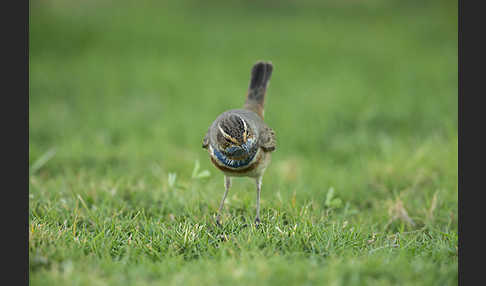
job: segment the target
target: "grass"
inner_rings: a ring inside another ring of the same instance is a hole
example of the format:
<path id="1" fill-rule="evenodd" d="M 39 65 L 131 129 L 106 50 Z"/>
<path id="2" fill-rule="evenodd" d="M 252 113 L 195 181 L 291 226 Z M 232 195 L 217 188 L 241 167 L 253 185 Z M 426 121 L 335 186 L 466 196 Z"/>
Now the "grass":
<path id="1" fill-rule="evenodd" d="M 30 35 L 29 158 L 29 256 L 31 285 L 276 285 L 456 285 L 458 280 L 457 231 L 457 2 L 417 2 L 381 1 L 329 3 L 277 1 L 250 4 L 242 1 L 161 3 L 145 1 L 131 2 L 57 1 L 31 2 Z M 224 190 L 222 174 L 212 166 L 200 143 L 210 123 L 225 109 L 242 107 L 252 64 L 260 59 L 273 61 L 275 68 L 266 102 L 265 120 L 277 133 L 278 146 L 262 182 L 262 228 L 254 228 L 255 186 L 251 179 L 236 179 L 226 201 L 222 229 L 214 225 L 214 216 Z"/>

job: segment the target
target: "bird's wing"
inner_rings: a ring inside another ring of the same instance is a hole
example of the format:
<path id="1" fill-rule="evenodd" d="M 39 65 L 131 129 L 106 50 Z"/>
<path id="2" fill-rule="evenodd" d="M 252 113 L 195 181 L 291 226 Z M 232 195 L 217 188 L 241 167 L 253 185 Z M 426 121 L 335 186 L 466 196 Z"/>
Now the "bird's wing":
<path id="1" fill-rule="evenodd" d="M 208 148 L 209 144 L 209 130 L 208 130 L 203 139 L 202 143 L 202 147 L 206 149 Z"/>
<path id="2" fill-rule="evenodd" d="M 264 151 L 269 152 L 274 151 L 276 148 L 276 140 L 275 131 L 269 127 L 264 127 L 260 135 L 260 146 Z"/>

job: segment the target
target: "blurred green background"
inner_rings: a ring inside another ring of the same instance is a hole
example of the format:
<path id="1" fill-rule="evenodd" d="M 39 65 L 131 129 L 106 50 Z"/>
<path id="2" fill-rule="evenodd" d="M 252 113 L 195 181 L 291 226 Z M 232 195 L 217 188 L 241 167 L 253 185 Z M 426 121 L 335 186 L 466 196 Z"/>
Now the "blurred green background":
<path id="1" fill-rule="evenodd" d="M 82 1 L 39 0 L 30 2 L 29 150 L 30 178 L 30 241 L 31 281 L 35 284 L 76 281 L 93 285 L 117 277 L 114 273 L 102 269 L 99 280 L 82 281 L 86 256 L 108 267 L 113 261 L 89 247 L 77 254 L 75 243 L 55 235 L 63 224 L 76 228 L 79 218 L 85 214 L 88 227 L 94 214 L 88 210 L 96 205 L 99 218 L 113 214 L 121 205 L 130 215 L 140 210 L 158 222 L 172 224 L 187 222 L 209 225 L 223 191 L 223 177 L 210 163 L 201 141 L 209 125 L 222 111 L 243 106 L 252 65 L 258 60 L 271 60 L 275 67 L 266 100 L 265 121 L 276 131 L 278 146 L 263 181 L 262 210 L 271 230 L 275 231 L 270 214 L 273 210 L 290 213 L 291 219 L 299 223 L 299 212 L 290 210 L 309 206 L 319 217 L 327 212 L 326 219 L 363 229 L 363 236 L 382 232 L 384 236 L 399 232 L 429 233 L 431 240 L 412 250 L 406 258 L 394 253 L 382 257 L 396 262 L 389 269 L 393 279 L 378 275 L 371 285 L 386 285 L 397 280 L 414 286 L 419 282 L 451 284 L 457 283 L 457 5 L 454 1 Z M 350 269 L 357 272 L 380 268 L 383 263 L 379 258 L 369 266 L 365 247 L 343 260 L 334 260 L 315 275 L 301 277 L 290 269 L 279 268 L 269 276 L 262 275 L 251 276 L 248 269 L 242 271 L 243 282 L 251 283 L 253 278 L 271 283 L 285 272 L 293 283 L 325 281 L 339 285 L 354 285 L 354 280 L 340 280 Z M 254 215 L 254 188 L 252 180 L 237 180 L 232 189 L 226 209 L 228 225 L 237 214 L 251 220 Z M 140 282 L 160 281 L 161 275 L 178 285 L 174 272 L 129 272 L 148 253 L 142 252 L 128 258 L 127 275 L 140 276 Z M 200 277 L 203 284 L 222 283 L 227 280 L 211 280 L 203 263 L 200 271 L 188 272 L 182 285 Z M 61 264 L 67 259 L 76 266 L 67 277 L 57 273 L 56 263 Z M 196 161 L 212 175 L 198 181 L 191 177 Z M 228 264 L 252 265 L 252 259 L 244 260 L 237 250 Z M 88 240 L 101 241 L 95 228 L 84 232 Z M 304 251 L 297 246 L 281 252 L 285 258 Z M 325 201 L 331 187 L 338 199 L 332 207 Z M 104 194 L 114 188 L 119 191 L 111 203 Z M 419 271 L 406 267 L 420 256 Z M 177 174 L 177 189 L 168 180 L 168 173 Z M 202 251 L 200 264 L 216 254 Z M 354 254 L 364 268 L 354 269 Z M 300 265 L 306 269 L 309 257 L 303 257 Z M 357 285 L 365 285 L 367 280 L 359 275 Z M 442 245 L 442 234 L 453 239 Z M 86 213 L 82 213 L 81 200 L 87 204 Z M 127 223 L 133 218 L 128 216 L 117 223 Z M 223 258 L 214 264 L 228 265 Z"/>

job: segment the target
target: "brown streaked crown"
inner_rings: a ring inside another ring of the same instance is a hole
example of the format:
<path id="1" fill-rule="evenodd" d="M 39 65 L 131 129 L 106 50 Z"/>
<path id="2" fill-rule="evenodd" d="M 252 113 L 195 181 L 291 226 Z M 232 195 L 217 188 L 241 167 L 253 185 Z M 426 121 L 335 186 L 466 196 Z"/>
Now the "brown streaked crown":
<path id="1" fill-rule="evenodd" d="M 235 114 L 229 114 L 229 115 L 221 119 L 218 125 L 219 128 L 217 136 L 218 141 L 221 143 L 227 142 L 229 144 L 240 145 L 246 142 L 250 134 L 248 123 L 245 122 L 243 118 Z M 227 145 L 226 143 L 222 145 Z"/>

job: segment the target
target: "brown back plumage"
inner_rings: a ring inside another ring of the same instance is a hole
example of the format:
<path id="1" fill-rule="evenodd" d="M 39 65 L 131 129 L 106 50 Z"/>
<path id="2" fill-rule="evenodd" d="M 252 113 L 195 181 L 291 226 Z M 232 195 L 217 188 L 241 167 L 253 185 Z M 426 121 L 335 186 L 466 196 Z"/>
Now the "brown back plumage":
<path id="1" fill-rule="evenodd" d="M 253 67 L 251 73 L 251 78 L 244 108 L 256 112 L 263 120 L 264 114 L 264 103 L 266 91 L 268 84 L 272 74 L 273 69 L 273 65 L 269 62 L 257 62 Z"/>

